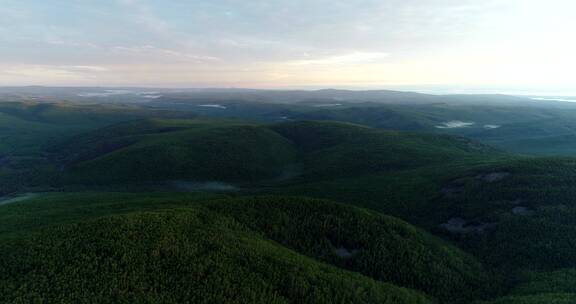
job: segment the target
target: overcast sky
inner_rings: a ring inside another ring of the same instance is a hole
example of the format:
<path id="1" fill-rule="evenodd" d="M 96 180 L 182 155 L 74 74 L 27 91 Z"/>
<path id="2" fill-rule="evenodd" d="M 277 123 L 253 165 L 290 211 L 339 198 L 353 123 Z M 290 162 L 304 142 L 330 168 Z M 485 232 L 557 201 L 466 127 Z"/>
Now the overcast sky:
<path id="1" fill-rule="evenodd" d="M 535 90 L 576 88 L 576 78 L 572 75 L 576 68 L 576 1 L 568 0 L 183 0 L 176 1 L 157 0 L 0 0 L 0 85 L 92 85 L 202 87 L 252 87 L 271 88 L 294 87 L 389 87 L 400 86 L 425 87 L 436 86 L 462 88 L 526 88 Z"/>

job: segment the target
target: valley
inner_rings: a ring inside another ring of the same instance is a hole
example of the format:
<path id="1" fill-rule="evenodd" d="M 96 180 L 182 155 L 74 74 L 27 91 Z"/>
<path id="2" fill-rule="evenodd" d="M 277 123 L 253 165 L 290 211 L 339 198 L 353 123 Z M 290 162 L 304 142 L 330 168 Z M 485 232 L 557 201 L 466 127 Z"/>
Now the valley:
<path id="1" fill-rule="evenodd" d="M 297 91 L 217 90 L 175 92 L 144 89 L 140 95 L 115 90 L 53 89 L 45 91 L 35 88 L 33 102 L 24 95 L 5 97 L 0 102 L 0 195 L 0 271 L 0 303 L 58 302 L 71 303 L 87 298 L 102 302 L 159 303 L 412 303 L 571 303 L 576 296 L 574 289 L 576 194 L 576 105 L 555 101 L 529 101 L 522 97 L 482 95 L 447 96 L 385 91 Z M 151 96 L 142 100 L 118 100 L 119 96 Z"/>

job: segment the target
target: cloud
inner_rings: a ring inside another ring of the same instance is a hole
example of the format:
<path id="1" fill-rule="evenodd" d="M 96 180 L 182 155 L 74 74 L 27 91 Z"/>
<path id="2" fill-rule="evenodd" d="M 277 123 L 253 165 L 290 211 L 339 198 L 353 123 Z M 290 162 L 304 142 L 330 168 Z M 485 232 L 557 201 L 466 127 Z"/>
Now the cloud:
<path id="1" fill-rule="evenodd" d="M 170 28 L 169 23 L 157 17 L 151 9 L 142 2 L 137 0 L 117 0 L 118 3 L 129 10 L 134 21 L 142 26 L 146 29 L 154 33 L 170 37 L 172 34 Z"/>
<path id="2" fill-rule="evenodd" d="M 109 71 L 109 69 L 101 66 L 68 66 L 46 65 L 16 65 L 12 66 L 2 67 L 0 74 L 0 79 L 6 78 L 27 79 L 40 79 L 63 80 L 71 80 L 75 81 L 80 80 L 93 79 L 96 73 Z"/>
<path id="3" fill-rule="evenodd" d="M 196 62 L 213 62 L 221 60 L 216 57 L 210 56 L 206 56 L 195 54 L 177 51 L 169 49 L 161 48 L 155 46 L 149 45 L 144 45 L 142 46 L 117 46 L 112 48 L 111 50 L 113 53 L 136 56 L 147 56 L 161 58 L 172 58 L 179 59 Z"/>
<path id="4" fill-rule="evenodd" d="M 99 66 L 61 66 L 57 68 L 59 68 L 64 70 L 82 72 L 104 72 L 109 71 L 109 69 L 105 67 Z"/>
<path id="5" fill-rule="evenodd" d="M 2 16 L 0 22 L 8 23 L 12 22 L 16 22 L 20 21 L 25 20 L 30 17 L 29 16 L 29 15 L 26 11 L 18 9 L 8 7 L 4 6 L 0 6 L 0 16 Z"/>
<path id="6" fill-rule="evenodd" d="M 329 56 L 311 59 L 298 60 L 289 62 L 289 64 L 296 65 L 348 65 L 365 64 L 377 62 L 380 62 L 390 56 L 388 53 L 380 52 L 351 52 L 351 53 Z"/>
<path id="7" fill-rule="evenodd" d="M 571 74 L 575 67 L 573 56 L 576 44 L 570 37 L 576 22 L 571 16 L 576 4 L 569 0 L 552 0 L 553 4 L 537 0 L 305 0 L 280 1 L 266 0 L 207 0 L 175 1 L 145 0 L 71 1 L 66 5 L 57 0 L 36 1 L 4 0 L 0 12 L 0 85 L 12 79 L 24 83 L 53 83 L 60 78 L 62 84 L 98 79 L 102 84 L 145 83 L 154 85 L 203 83 L 229 85 L 241 82 L 292 85 L 317 83 L 328 86 L 335 84 L 460 84 L 468 86 L 495 83 L 529 84 L 556 83 L 576 84 Z"/>
<path id="8" fill-rule="evenodd" d="M 53 37 L 43 40 L 43 42 L 44 42 L 51 45 L 75 48 L 87 48 L 96 49 L 101 47 L 93 43 L 87 42 L 81 42 L 66 40 L 57 37 Z"/>

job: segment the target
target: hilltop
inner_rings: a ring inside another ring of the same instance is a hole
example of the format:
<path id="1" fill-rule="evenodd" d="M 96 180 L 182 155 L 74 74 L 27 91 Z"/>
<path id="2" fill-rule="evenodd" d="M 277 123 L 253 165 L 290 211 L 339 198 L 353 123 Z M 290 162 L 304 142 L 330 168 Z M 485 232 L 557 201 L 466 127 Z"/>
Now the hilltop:
<path id="1" fill-rule="evenodd" d="M 69 194 L 49 196 L 26 203 L 4 207 L 1 243 L 3 259 L 0 263 L 3 301 L 46 299 L 70 301 L 87 295 L 102 300 L 160 301 L 175 302 L 185 299 L 201 299 L 227 302 L 230 295 L 241 292 L 241 302 L 303 302 L 307 303 L 332 302 L 336 299 L 347 302 L 432 303 L 420 292 L 397 287 L 409 287 L 446 300 L 459 301 L 470 297 L 468 290 L 480 288 L 485 282 L 482 267 L 468 255 L 438 239 L 399 220 L 358 209 L 325 201 L 276 197 L 229 199 L 140 194 L 136 195 Z M 52 219 L 44 224 L 32 223 L 27 220 L 46 212 L 53 214 Z M 28 285 L 26 294 L 16 287 Z M 52 292 L 61 288 L 68 290 L 65 294 Z M 111 284 L 121 284 L 120 289 L 110 289 Z M 125 276 L 123 282 L 115 283 L 119 275 Z M 60 277 L 58 281 L 47 281 L 50 276 Z M 168 274 L 172 283 L 164 285 Z M 7 237 L 16 232 L 19 239 Z M 70 213 L 69 207 L 82 213 Z M 40 266 L 31 272 L 32 265 Z"/>
<path id="2" fill-rule="evenodd" d="M 103 301 L 158 302 L 178 303 L 190 299 L 219 303 L 240 293 L 245 302 L 280 303 L 376 302 L 391 303 L 522 303 L 570 302 L 574 297 L 574 240 L 576 161 L 573 157 L 539 157 L 517 154 L 501 147 L 523 142 L 517 149 L 532 149 L 544 141 L 551 144 L 537 149 L 569 154 L 572 110 L 569 106 L 550 107 L 544 112 L 537 106 L 483 106 L 476 104 L 380 104 L 359 101 L 336 106 L 327 101 L 311 100 L 296 103 L 232 102 L 201 107 L 185 97 L 171 111 L 162 97 L 142 104 L 98 104 L 36 101 L 0 103 L 0 124 L 3 141 L 0 147 L 0 194 L 13 194 L 0 200 L 0 288 L 3 302 L 74 301 L 86 296 Z M 485 143 L 495 140 L 504 143 L 495 148 Z M 122 287 L 114 292 L 111 284 Z"/>
<path id="3" fill-rule="evenodd" d="M 318 180 L 402 170 L 427 165 L 445 163 L 455 158 L 468 159 L 502 154 L 496 150 L 464 138 L 456 137 L 386 131 L 351 124 L 332 122 L 302 122 L 262 125 L 230 121 L 196 120 L 160 120 L 156 119 L 122 123 L 77 136 L 66 142 L 50 148 L 55 158 L 62 164 L 65 183 L 104 184 L 131 183 L 158 181 L 222 182 L 246 184 L 251 182 L 298 179 Z"/>

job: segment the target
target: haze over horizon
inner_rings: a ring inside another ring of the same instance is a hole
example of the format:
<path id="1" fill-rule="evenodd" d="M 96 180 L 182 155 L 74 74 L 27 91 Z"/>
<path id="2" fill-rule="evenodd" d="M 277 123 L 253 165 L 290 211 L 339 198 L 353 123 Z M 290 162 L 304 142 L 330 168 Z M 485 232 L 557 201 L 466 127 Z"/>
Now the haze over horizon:
<path id="1" fill-rule="evenodd" d="M 431 92 L 479 92 L 572 94 L 576 81 L 571 74 L 576 65 L 572 57 L 576 49 L 576 43 L 570 39 L 576 20 L 571 16 L 576 4 L 567 0 L 489 0 L 480 2 L 471 0 L 389 1 L 365 0 L 266 1 L 258 0 L 247 2 L 231 0 L 163 2 L 155 0 L 57 1 L 5 0 L 0 8 L 0 85 L 189 87 L 286 88 L 381 88 Z"/>

